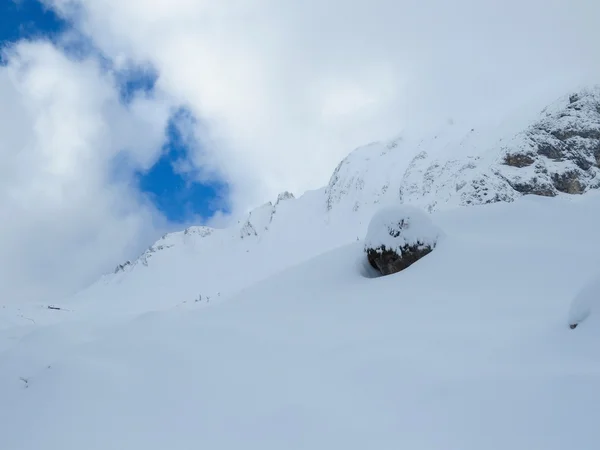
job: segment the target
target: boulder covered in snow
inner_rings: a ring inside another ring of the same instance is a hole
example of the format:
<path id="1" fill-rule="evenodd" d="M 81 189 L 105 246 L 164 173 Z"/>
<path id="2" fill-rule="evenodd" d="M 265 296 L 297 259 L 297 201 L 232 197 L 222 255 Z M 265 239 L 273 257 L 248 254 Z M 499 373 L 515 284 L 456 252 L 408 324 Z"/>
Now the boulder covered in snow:
<path id="1" fill-rule="evenodd" d="M 441 230 L 433 224 L 428 214 L 421 210 L 412 206 L 400 205 L 382 209 L 373 216 L 369 225 L 364 247 L 369 263 L 383 275 L 389 275 L 403 270 L 431 252 L 435 247 L 441 234 Z"/>

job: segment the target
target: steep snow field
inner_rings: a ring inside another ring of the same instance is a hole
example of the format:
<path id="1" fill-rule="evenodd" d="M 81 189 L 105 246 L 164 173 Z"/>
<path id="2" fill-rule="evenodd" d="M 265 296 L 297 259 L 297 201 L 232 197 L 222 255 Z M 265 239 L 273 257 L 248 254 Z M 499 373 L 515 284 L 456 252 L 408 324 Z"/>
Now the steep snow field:
<path id="1" fill-rule="evenodd" d="M 568 326 L 571 299 L 600 269 L 600 244 L 597 227 L 600 217 L 600 194 L 590 193 L 584 196 L 524 197 L 517 201 L 434 212 L 431 219 L 445 232 L 434 252 L 402 272 L 388 277 L 375 277 L 362 252 L 366 223 L 356 215 L 348 215 L 346 227 L 317 224 L 307 215 L 297 241 L 282 249 L 276 226 L 262 238 L 240 239 L 233 249 L 219 255 L 218 238 L 206 249 L 190 234 L 167 238 L 193 240 L 166 250 L 156 262 L 111 276 L 62 306 L 70 310 L 47 310 L 44 305 L 6 305 L 0 312 L 0 448 L 10 450 L 207 449 L 384 449 L 439 450 L 597 449 L 600 444 L 600 327 L 589 318 L 573 331 Z M 170 267 L 168 261 L 176 265 L 167 276 L 181 276 L 164 291 L 160 289 L 161 268 Z M 193 302 L 202 291 L 211 296 L 211 301 Z M 208 252 L 201 265 L 196 252 Z M 149 286 L 140 292 L 127 286 Z"/>

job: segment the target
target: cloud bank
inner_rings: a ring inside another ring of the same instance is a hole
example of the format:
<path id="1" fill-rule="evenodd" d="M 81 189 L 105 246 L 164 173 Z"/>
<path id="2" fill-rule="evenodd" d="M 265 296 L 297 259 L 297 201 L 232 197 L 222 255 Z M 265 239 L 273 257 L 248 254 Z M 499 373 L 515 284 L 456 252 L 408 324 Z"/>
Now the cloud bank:
<path id="1" fill-rule="evenodd" d="M 0 67 L 0 222 L 0 295 L 4 301 L 27 299 L 47 300 L 90 282 L 117 261 L 140 247 L 163 221 L 127 182 L 117 176 L 111 165 L 117 153 L 127 154 L 132 167 L 143 167 L 151 163 L 163 140 L 163 124 L 168 116 L 168 109 L 142 99 L 136 100 L 128 107 L 122 105 L 110 73 L 103 72 L 95 60 L 74 61 L 48 42 L 23 42 L 6 51 L 7 65 Z"/>

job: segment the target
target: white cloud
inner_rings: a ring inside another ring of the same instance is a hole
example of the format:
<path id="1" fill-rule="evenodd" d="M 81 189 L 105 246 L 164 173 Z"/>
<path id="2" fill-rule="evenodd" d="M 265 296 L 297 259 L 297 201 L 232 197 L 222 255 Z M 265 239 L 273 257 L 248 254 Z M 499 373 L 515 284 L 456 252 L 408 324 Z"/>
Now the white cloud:
<path id="1" fill-rule="evenodd" d="M 129 109 L 121 105 L 111 75 L 102 72 L 93 60 L 74 62 L 48 42 L 22 42 L 7 52 L 8 65 L 0 68 L 0 231 L 0 295 L 5 301 L 27 299 L 50 300 L 95 279 L 99 274 L 147 243 L 157 227 L 164 226 L 159 215 L 122 179 L 113 178 L 112 161 L 119 151 L 127 152 L 133 167 L 146 167 L 156 156 L 164 137 L 164 126 L 169 109 L 142 99 L 135 100 Z"/>
<path id="2" fill-rule="evenodd" d="M 526 95 L 552 97 L 577 84 L 600 78 L 599 64 L 594 56 L 600 35 L 594 18 L 600 16 L 600 4 L 591 0 L 424 1 L 370 0 L 308 0 L 299 2 L 271 0 L 45 0 L 76 22 L 107 54 L 119 61 L 149 61 L 160 71 L 159 87 L 174 98 L 187 103 L 209 128 L 210 159 L 232 184 L 235 206 L 246 208 L 285 188 L 300 191 L 322 185 L 340 158 L 356 145 L 397 134 L 404 126 L 425 127 L 444 122 L 450 116 L 471 126 L 482 120 L 497 120 L 511 107 L 519 106 Z"/>

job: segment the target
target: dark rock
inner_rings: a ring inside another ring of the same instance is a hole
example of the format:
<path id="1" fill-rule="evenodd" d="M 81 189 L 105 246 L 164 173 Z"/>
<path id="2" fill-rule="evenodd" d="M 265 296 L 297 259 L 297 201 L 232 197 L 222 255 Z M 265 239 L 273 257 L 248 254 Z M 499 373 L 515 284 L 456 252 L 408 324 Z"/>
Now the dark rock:
<path id="1" fill-rule="evenodd" d="M 518 192 L 524 195 L 535 195 L 549 197 L 555 197 L 557 194 L 553 187 L 543 183 L 538 183 L 537 179 L 532 179 L 530 183 L 522 182 L 510 182 L 511 187 Z"/>
<path id="2" fill-rule="evenodd" d="M 503 163 L 509 166 L 520 168 L 526 167 L 532 165 L 535 161 L 531 156 L 524 154 L 507 154 Z"/>
<path id="3" fill-rule="evenodd" d="M 443 234 L 439 228 L 433 224 L 429 215 L 422 210 L 408 205 L 387 206 L 374 214 L 368 227 L 364 250 L 370 265 L 383 275 L 389 275 L 402 271 L 428 254 L 436 247 L 438 240 Z"/>
<path id="4" fill-rule="evenodd" d="M 579 325 L 576 323 L 574 324 L 570 324 L 570 329 L 574 329 Z"/>
<path id="5" fill-rule="evenodd" d="M 586 187 L 579 179 L 579 174 L 575 171 L 570 171 L 560 174 L 555 174 L 552 176 L 552 180 L 555 187 L 558 191 L 569 194 L 581 194 L 585 191 Z"/>
<path id="6" fill-rule="evenodd" d="M 568 101 L 561 100 L 545 110 L 541 119 L 519 134 L 509 146 L 505 147 L 504 166 L 511 166 L 519 168 L 531 166 L 535 170 L 509 171 L 501 172 L 504 179 L 519 193 L 549 196 L 554 196 L 558 193 L 581 194 L 591 189 L 596 189 L 600 178 L 600 88 L 596 87 L 569 95 Z"/>
<path id="7" fill-rule="evenodd" d="M 577 129 L 567 128 L 565 129 L 559 129 L 551 130 L 550 134 L 555 137 L 561 141 L 566 141 L 570 139 L 575 138 L 591 139 L 596 140 L 600 139 L 600 130 L 596 129 L 587 129 L 579 128 Z"/>
<path id="8" fill-rule="evenodd" d="M 537 150 L 539 154 L 545 156 L 550 159 L 557 161 L 562 160 L 563 156 L 563 151 L 555 146 L 547 142 L 542 143 L 538 143 Z"/>
<path id="9" fill-rule="evenodd" d="M 115 274 L 119 273 L 120 271 L 124 271 L 126 267 L 131 266 L 132 264 L 132 262 L 128 260 L 125 263 L 117 265 L 117 266 L 114 271 Z"/>
<path id="10" fill-rule="evenodd" d="M 387 249 L 383 247 L 376 249 L 367 249 L 367 255 L 368 261 L 373 268 L 377 270 L 383 275 L 390 275 L 402 271 L 428 254 L 434 249 L 428 245 L 414 245 L 412 246 L 406 246 L 401 249 L 401 255 L 395 251 Z"/>
<path id="11" fill-rule="evenodd" d="M 600 141 L 596 147 L 592 149 L 593 156 L 595 160 L 595 165 L 598 167 L 600 167 Z"/>

